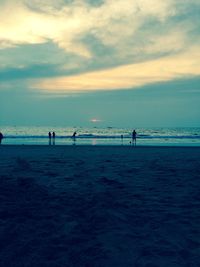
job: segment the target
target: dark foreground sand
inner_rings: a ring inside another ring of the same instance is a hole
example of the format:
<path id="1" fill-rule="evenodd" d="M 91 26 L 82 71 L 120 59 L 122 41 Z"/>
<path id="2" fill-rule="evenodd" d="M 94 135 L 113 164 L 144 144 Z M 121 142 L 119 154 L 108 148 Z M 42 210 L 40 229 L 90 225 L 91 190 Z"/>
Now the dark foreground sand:
<path id="1" fill-rule="evenodd" d="M 200 267 L 200 148 L 152 147 L 114 147 L 70 146 L 0 146 L 0 266 L 4 267 L 80 267 L 157 267 Z"/>

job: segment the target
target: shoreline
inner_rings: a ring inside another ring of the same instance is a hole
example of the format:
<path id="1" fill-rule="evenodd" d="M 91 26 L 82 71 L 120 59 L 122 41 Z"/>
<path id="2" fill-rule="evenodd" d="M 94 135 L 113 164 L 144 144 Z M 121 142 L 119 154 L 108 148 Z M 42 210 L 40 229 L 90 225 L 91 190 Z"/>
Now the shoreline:
<path id="1" fill-rule="evenodd" d="M 173 149 L 186 148 L 184 149 L 191 148 L 200 149 L 200 145 L 182 145 L 184 144 L 176 145 L 170 145 L 172 144 L 167 145 L 163 144 L 165 145 L 137 145 L 135 146 L 131 144 L 126 144 L 122 145 L 118 144 L 107 144 L 109 145 L 101 144 L 90 145 L 88 144 L 54 144 L 56 145 L 50 144 L 52 145 L 46 144 L 47 145 L 43 144 L 1 144 L 0 147 L 39 147 L 48 148 L 53 147 L 57 148 L 62 147 L 79 147 L 92 148 L 90 147 L 97 148 L 109 148 L 107 147 L 116 148 L 126 148 L 130 147 L 135 148 L 154 148 L 152 149 L 161 148 L 175 148 Z"/>

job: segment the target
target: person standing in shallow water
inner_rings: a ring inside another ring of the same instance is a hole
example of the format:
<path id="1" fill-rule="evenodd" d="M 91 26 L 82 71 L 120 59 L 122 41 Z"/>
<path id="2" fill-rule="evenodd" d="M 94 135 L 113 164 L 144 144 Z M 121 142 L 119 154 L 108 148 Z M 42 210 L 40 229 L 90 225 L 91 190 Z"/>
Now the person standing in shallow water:
<path id="1" fill-rule="evenodd" d="M 3 135 L 0 131 L 0 145 L 2 143 Z"/>
<path id="2" fill-rule="evenodd" d="M 72 136 L 73 141 L 73 145 L 75 145 L 76 140 L 76 136 L 77 132 L 75 130 Z"/>
<path id="3" fill-rule="evenodd" d="M 53 141 L 53 145 L 55 145 L 55 132 L 52 133 Z"/>
<path id="4" fill-rule="evenodd" d="M 136 146 L 136 140 L 137 134 L 135 130 L 133 130 L 132 135 L 132 141 L 134 146 Z"/>
<path id="5" fill-rule="evenodd" d="M 76 133 L 77 135 L 76 131 L 75 131 L 72 136 L 72 138 L 76 139 L 74 138 L 76 138 Z"/>
<path id="6" fill-rule="evenodd" d="M 49 139 L 49 145 L 51 145 L 51 139 L 52 135 L 51 137 L 51 132 L 48 133 Z"/>

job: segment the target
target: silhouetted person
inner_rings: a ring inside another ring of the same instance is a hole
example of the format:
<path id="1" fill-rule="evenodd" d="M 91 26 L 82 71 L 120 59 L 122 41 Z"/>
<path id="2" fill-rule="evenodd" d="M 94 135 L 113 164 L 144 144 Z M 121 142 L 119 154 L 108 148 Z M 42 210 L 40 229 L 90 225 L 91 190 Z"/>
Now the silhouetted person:
<path id="1" fill-rule="evenodd" d="M 73 145 L 77 144 L 76 143 L 76 133 L 77 135 L 76 131 L 75 131 L 72 136 L 73 141 Z"/>
<path id="2" fill-rule="evenodd" d="M 53 145 L 55 145 L 55 132 L 53 132 L 52 135 L 53 141 Z"/>
<path id="3" fill-rule="evenodd" d="M 77 133 L 75 132 L 77 131 L 75 131 L 72 136 L 72 138 L 75 138 Z"/>
<path id="4" fill-rule="evenodd" d="M 0 131 L 0 145 L 2 143 L 2 139 L 5 137 L 3 135 Z"/>
<path id="5" fill-rule="evenodd" d="M 136 145 L 136 140 L 137 134 L 135 130 L 134 129 L 132 133 L 132 137 L 133 145 L 137 146 Z"/>
<path id="6" fill-rule="evenodd" d="M 48 133 L 49 139 L 49 145 L 51 145 L 51 136 L 52 138 L 51 132 Z"/>

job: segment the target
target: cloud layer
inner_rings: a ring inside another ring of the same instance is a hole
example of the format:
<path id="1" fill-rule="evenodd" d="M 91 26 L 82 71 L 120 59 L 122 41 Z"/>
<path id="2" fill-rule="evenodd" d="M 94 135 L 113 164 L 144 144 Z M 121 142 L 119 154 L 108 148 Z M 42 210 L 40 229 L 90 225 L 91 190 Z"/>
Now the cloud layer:
<path id="1" fill-rule="evenodd" d="M 196 0 L 187 0 L 183 1 L 177 0 L 116 0 L 94 1 L 79 0 L 75 1 L 53 0 L 47 1 L 35 0 L 31 1 L 23 0 L 5 0 L 0 2 L 0 44 L 1 54 L 5 50 L 13 50 L 25 45 L 33 46 L 44 45 L 49 46 L 53 43 L 63 55 L 64 60 L 60 58 L 59 69 L 56 73 L 58 78 L 51 80 L 45 80 L 45 72 L 40 73 L 44 81 L 33 82 L 30 87 L 39 87 L 47 89 L 73 90 L 126 88 L 143 85 L 147 83 L 173 79 L 186 75 L 199 75 L 198 60 L 198 50 L 200 42 L 199 34 L 200 18 L 200 2 Z M 6 59 L 4 55 L 0 68 L 6 68 Z M 18 56 L 18 62 L 13 62 L 13 66 L 22 65 Z M 48 56 L 42 64 L 52 63 Z M 71 69 L 77 72 L 76 76 L 70 76 Z M 59 77 L 66 72 L 69 77 Z M 37 50 L 28 56 L 33 58 Z M 36 65 L 41 63 L 38 58 Z M 86 74 L 78 74 L 82 71 Z"/>
<path id="2" fill-rule="evenodd" d="M 169 81 L 175 79 L 187 77 L 200 76 L 200 55 L 198 47 L 193 47 L 191 50 L 185 53 L 174 56 L 166 57 L 159 59 L 141 63 L 127 65 L 105 70 L 100 71 L 96 71 L 84 74 L 65 77 L 51 78 L 43 80 L 33 85 L 33 88 L 37 88 L 47 90 L 56 91 L 64 91 L 75 92 L 95 90 L 113 90 L 127 88 L 133 88 L 141 86 L 152 83 Z"/>
<path id="3" fill-rule="evenodd" d="M 48 1 L 48 5 L 43 1 L 27 1 L 8 1 L 1 5 L 0 15 L 1 19 L 0 30 L 1 48 L 24 44 L 34 44 L 43 43 L 50 40 L 68 52 L 73 52 L 86 57 L 90 57 L 91 55 L 87 45 L 82 41 L 87 34 L 91 34 L 101 41 L 104 45 L 115 45 L 120 42 L 124 42 L 127 38 L 133 37 L 136 32 L 143 24 L 146 19 L 150 18 L 161 22 L 174 13 L 172 1 L 170 0 L 164 2 L 159 0 L 140 0 L 136 1 L 128 0 L 107 0 L 100 6 L 92 6 L 84 1 L 74 1 L 70 4 L 53 1 Z"/>

